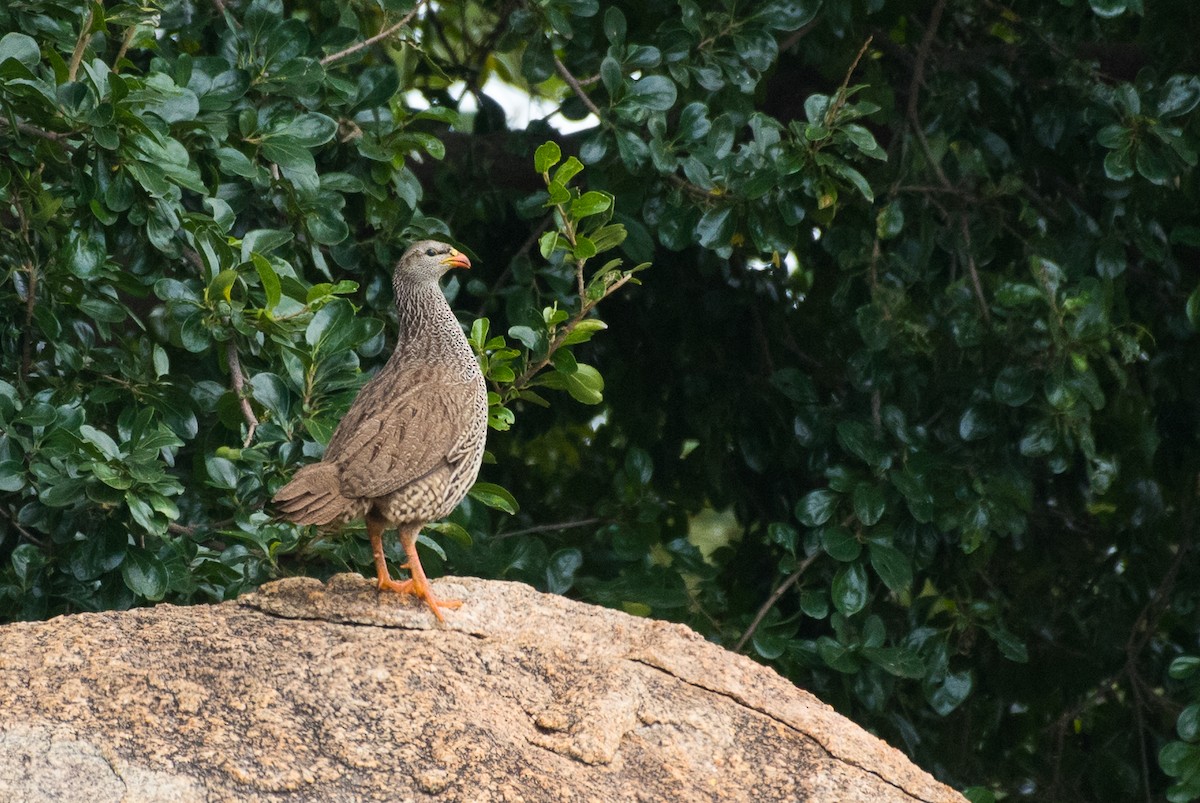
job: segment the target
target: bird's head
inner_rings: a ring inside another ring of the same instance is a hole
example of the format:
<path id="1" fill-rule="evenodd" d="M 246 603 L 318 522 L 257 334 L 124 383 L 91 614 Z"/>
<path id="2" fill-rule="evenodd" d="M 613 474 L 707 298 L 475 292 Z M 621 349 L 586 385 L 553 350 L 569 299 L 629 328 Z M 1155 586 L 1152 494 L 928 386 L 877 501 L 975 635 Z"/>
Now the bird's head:
<path id="1" fill-rule="evenodd" d="M 394 279 L 397 284 L 402 282 L 409 283 L 437 282 L 445 272 L 454 267 L 471 268 L 471 263 L 467 256 L 446 243 L 432 240 L 422 240 L 411 245 L 405 252 L 395 267 Z"/>

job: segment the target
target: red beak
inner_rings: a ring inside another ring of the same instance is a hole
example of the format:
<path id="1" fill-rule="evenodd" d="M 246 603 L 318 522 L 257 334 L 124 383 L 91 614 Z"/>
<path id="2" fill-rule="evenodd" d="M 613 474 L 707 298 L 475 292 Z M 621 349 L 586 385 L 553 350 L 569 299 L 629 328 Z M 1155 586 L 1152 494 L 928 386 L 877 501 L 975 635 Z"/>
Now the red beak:
<path id="1" fill-rule="evenodd" d="M 471 268 L 471 263 L 468 257 L 456 249 L 452 248 L 449 255 L 444 258 L 443 262 L 453 267 L 468 269 Z"/>

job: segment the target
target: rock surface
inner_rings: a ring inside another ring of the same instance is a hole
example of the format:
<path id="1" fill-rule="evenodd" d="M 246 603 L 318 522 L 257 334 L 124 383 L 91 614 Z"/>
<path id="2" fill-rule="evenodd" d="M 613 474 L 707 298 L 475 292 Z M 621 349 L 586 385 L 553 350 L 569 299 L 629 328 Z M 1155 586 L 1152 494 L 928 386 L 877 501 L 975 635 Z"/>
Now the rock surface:
<path id="1" fill-rule="evenodd" d="M 965 799 L 917 768 L 902 755 L 766 668 L 711 644 L 683 626 L 647 620 L 537 592 L 522 584 L 455 578 L 434 582 L 436 594 L 467 601 L 441 628 L 422 605 L 378 593 L 364 577 L 340 574 L 325 584 L 304 577 L 280 581 L 229 604 L 76 615 L 0 627 L 0 800 L 9 801 L 537 801 L 915 801 L 959 803 Z"/>

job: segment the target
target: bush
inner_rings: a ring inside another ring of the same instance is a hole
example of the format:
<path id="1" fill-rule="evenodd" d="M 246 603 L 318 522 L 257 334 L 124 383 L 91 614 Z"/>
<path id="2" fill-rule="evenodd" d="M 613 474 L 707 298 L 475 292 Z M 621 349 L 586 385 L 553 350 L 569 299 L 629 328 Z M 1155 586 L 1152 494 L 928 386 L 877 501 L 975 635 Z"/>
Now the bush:
<path id="1" fill-rule="evenodd" d="M 707 6 L 680 0 L 677 15 L 640 4 L 569 0 L 490 4 L 173 1 L 158 8 L 26 0 L 0 8 L 0 253 L 7 276 L 0 288 L 0 617 L 25 618 L 159 601 L 223 600 L 274 576 L 369 567 L 360 532 L 330 538 L 274 521 L 262 505 L 298 465 L 318 457 L 341 413 L 393 342 L 388 269 L 412 237 L 454 238 L 478 266 L 446 286 L 492 384 L 491 458 L 471 498 L 422 540 L 432 569 L 511 578 L 640 614 L 676 619 L 776 667 L 982 801 L 997 794 L 1059 800 L 1195 799 L 1195 692 L 1185 656 L 1195 652 L 1197 581 L 1192 553 L 1198 483 L 1197 257 L 1198 11 L 1189 3 L 1100 0 L 1021 4 L 824 0 Z M 550 100 L 585 130 L 564 136 L 542 119 L 510 128 L 491 78 Z"/>

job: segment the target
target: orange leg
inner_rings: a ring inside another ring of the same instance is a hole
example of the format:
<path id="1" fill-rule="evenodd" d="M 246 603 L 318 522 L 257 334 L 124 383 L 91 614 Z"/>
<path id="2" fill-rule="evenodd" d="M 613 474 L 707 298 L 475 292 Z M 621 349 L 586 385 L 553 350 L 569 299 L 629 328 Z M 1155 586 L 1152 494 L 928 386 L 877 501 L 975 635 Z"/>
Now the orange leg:
<path id="1" fill-rule="evenodd" d="M 399 531 L 400 540 L 409 562 L 403 566 L 410 571 L 411 579 L 403 581 L 396 581 L 391 578 L 387 568 L 383 548 L 382 535 L 387 523 L 372 511 L 367 514 L 366 522 L 376 566 L 378 589 L 403 594 L 411 594 L 424 601 L 439 621 L 445 622 L 439 606 L 455 610 L 463 604 L 460 600 L 440 600 L 434 595 L 420 563 L 416 548 L 416 540 L 421 528 L 417 526 L 402 527 Z"/>

